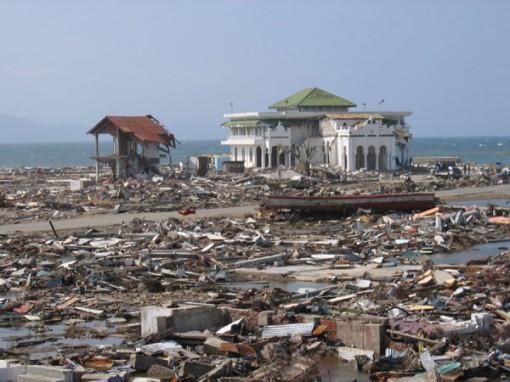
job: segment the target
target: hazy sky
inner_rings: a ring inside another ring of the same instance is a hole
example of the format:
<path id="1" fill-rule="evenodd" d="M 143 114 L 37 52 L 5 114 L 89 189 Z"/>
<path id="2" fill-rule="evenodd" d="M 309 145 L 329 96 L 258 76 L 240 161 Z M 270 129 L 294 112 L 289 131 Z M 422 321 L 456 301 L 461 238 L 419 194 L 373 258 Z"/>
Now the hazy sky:
<path id="1" fill-rule="evenodd" d="M 318 87 L 357 103 L 359 110 L 380 110 L 377 101 L 384 99 L 382 110 L 413 111 L 409 120 L 414 136 L 449 136 L 508 135 L 510 130 L 507 113 L 510 105 L 510 1 L 436 0 L 307 0 L 182 0 L 68 0 L 56 1 L 0 0 L 0 112 L 44 123 L 72 123 L 91 127 L 106 115 L 139 115 L 152 114 L 180 139 L 224 139 L 229 131 L 220 127 L 233 102 L 234 112 L 267 111 L 267 106 L 307 87 Z"/>

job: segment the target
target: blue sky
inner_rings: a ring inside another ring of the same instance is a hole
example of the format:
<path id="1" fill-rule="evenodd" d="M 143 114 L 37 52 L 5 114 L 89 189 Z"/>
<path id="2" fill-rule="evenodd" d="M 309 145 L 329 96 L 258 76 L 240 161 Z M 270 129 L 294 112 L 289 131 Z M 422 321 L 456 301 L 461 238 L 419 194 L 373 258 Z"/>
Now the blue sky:
<path id="1" fill-rule="evenodd" d="M 307 87 L 318 87 L 357 103 L 358 109 L 379 110 L 378 101 L 384 99 L 382 110 L 413 111 L 409 120 L 414 136 L 453 136 L 508 135 L 506 112 L 510 103 L 510 49 L 507 42 L 510 37 L 510 1 L 436 0 L 361 0 L 355 1 L 327 0 L 201 0 L 88 0 L 76 1 L 0 0 L 0 112 L 44 123 L 70 123 L 91 127 L 106 115 L 154 115 L 180 139 L 222 139 L 229 133 L 220 126 L 233 103 L 234 112 L 267 111 L 267 106 Z"/>

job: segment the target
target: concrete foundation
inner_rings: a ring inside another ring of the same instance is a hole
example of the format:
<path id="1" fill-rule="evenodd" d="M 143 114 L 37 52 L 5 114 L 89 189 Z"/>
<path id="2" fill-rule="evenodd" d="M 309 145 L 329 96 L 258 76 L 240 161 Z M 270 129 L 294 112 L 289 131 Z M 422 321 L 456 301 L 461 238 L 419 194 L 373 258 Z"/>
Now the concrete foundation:
<path id="1" fill-rule="evenodd" d="M 175 361 L 171 359 L 165 359 L 149 356 L 141 353 L 131 354 L 130 361 L 130 366 L 139 371 L 147 371 L 151 366 L 155 364 L 166 367 L 172 367 L 175 365 Z"/>
<path id="2" fill-rule="evenodd" d="M 327 337 L 333 341 L 337 340 L 341 341 L 347 346 L 351 346 L 360 349 L 375 351 L 375 354 L 384 354 L 384 329 L 387 324 L 387 320 L 372 316 L 354 315 L 349 315 L 332 318 L 326 318 L 322 316 L 314 315 L 302 315 L 303 322 L 317 321 L 322 325 L 327 326 Z"/>
<path id="3" fill-rule="evenodd" d="M 143 337 L 152 334 L 163 334 L 168 330 L 175 332 L 202 331 L 208 329 L 218 328 L 231 322 L 231 318 L 226 308 L 220 308 L 210 305 L 183 305 L 176 308 L 166 308 L 151 306 L 141 308 L 141 333 Z"/>
<path id="4" fill-rule="evenodd" d="M 0 360 L 0 382 L 16 382 L 18 376 L 26 373 L 26 366 L 22 365 L 18 365 L 16 361 L 10 360 Z"/>
<path id="5" fill-rule="evenodd" d="M 337 340 L 341 340 L 346 346 L 352 346 L 361 349 L 374 351 L 378 355 L 384 353 L 384 328 L 386 323 L 379 320 L 375 322 L 366 321 L 361 318 L 358 320 L 348 320 L 338 319 L 336 320 L 337 332 Z"/>
<path id="6" fill-rule="evenodd" d="M 73 371 L 59 367 L 32 365 L 18 365 L 15 361 L 7 360 L 0 360 L 0 382 L 79 382 L 82 374 L 73 372 Z"/>
<path id="7" fill-rule="evenodd" d="M 198 378 L 209 372 L 216 367 L 208 363 L 193 361 L 185 361 L 181 363 L 181 376 L 188 376 L 192 375 L 196 378 Z"/>

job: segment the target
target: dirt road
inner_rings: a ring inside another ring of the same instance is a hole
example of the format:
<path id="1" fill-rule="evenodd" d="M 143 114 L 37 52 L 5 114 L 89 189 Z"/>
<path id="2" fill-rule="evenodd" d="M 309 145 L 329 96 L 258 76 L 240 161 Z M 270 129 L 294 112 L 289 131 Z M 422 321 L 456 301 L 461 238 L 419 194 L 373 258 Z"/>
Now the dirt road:
<path id="1" fill-rule="evenodd" d="M 57 232 L 61 230 L 70 230 L 91 227 L 91 228 L 105 226 L 121 224 L 124 222 L 129 222 L 136 218 L 154 221 L 162 221 L 170 218 L 182 220 L 191 219 L 198 219 L 210 217 L 230 216 L 235 217 L 256 212 L 260 206 L 251 204 L 250 206 L 239 206 L 233 207 L 198 210 L 194 214 L 183 216 L 176 211 L 147 213 L 132 213 L 93 215 L 82 216 L 78 218 L 62 220 L 53 220 L 52 222 Z M 48 221 L 40 221 L 21 224 L 14 224 L 0 225 L 0 234 L 8 234 L 16 231 L 23 232 L 43 232 L 47 231 L 51 232 L 51 227 Z"/>
<path id="2" fill-rule="evenodd" d="M 194 215 L 182 216 L 177 211 L 146 213 L 136 213 L 93 215 L 85 215 L 78 218 L 63 220 L 54 220 L 53 224 L 57 232 L 63 230 L 70 230 L 91 227 L 99 227 L 120 224 L 131 221 L 135 218 L 145 219 L 152 221 L 162 221 L 170 218 L 183 220 L 187 219 L 191 219 L 226 216 L 235 217 L 257 212 L 259 205 L 242 206 L 199 210 Z M 510 184 L 484 187 L 470 188 L 460 188 L 449 190 L 437 191 L 436 196 L 444 201 L 484 199 L 501 199 L 510 198 Z M 51 232 L 51 227 L 48 221 L 0 225 L 0 234 L 8 234 L 16 231 L 25 232 Z"/>
<path id="3" fill-rule="evenodd" d="M 438 191 L 434 194 L 443 201 L 466 200 L 489 199 L 510 199 L 510 184 L 506 184 L 502 185 L 498 185 L 481 187 L 469 187 Z"/>

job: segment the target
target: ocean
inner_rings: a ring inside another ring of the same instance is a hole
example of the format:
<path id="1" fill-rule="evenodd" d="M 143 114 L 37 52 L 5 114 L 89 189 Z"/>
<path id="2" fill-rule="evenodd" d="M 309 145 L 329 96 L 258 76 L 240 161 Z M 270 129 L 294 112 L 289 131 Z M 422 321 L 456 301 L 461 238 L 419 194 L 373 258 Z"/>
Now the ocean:
<path id="1" fill-rule="evenodd" d="M 41 167 L 80 167 L 95 166 L 95 161 L 89 158 L 95 155 L 95 140 L 85 142 L 51 143 L 0 143 L 0 168 Z M 229 147 L 220 145 L 220 140 L 180 140 L 181 144 L 176 144 L 176 149 L 170 149 L 171 163 L 176 164 L 186 160 L 189 156 L 206 155 L 220 155 L 229 153 Z M 101 155 L 107 155 L 112 152 L 112 142 L 100 141 L 99 151 Z M 168 157 L 160 159 L 162 164 L 168 164 L 170 159 Z"/>
<path id="2" fill-rule="evenodd" d="M 95 144 L 93 140 L 85 142 L 53 143 L 0 143 L 0 168 L 37 167 L 85 167 L 95 165 L 94 161 L 89 158 L 95 154 Z M 495 163 L 500 163 L 504 166 L 510 164 L 510 136 L 506 137 L 413 137 L 409 152 L 412 158 L 434 156 L 449 156 L 460 157 L 463 162 L 473 162 L 482 164 Z M 220 155 L 229 153 L 229 147 L 220 145 L 220 140 L 184 140 L 175 149 L 171 149 L 171 163 L 175 164 L 185 161 L 189 156 L 206 155 Z M 100 142 L 100 154 L 107 154 L 112 151 L 110 142 Z M 162 164 L 170 163 L 169 158 L 162 158 Z"/>

